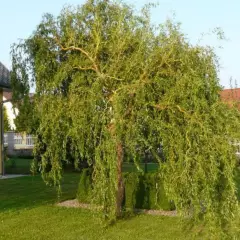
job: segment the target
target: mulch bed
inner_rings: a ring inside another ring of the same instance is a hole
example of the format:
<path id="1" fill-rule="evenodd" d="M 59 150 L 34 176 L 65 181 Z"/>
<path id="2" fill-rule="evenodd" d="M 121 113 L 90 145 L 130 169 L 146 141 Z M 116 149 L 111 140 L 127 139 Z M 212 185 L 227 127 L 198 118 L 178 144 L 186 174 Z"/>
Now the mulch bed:
<path id="1" fill-rule="evenodd" d="M 79 203 L 77 199 L 73 199 L 75 200 L 68 200 L 57 204 L 57 206 L 71 208 L 75 208 L 92 209 L 97 209 L 101 208 L 99 206 L 95 206 L 88 204 L 83 203 Z M 139 209 L 135 209 L 135 212 L 138 213 L 142 213 L 152 215 L 166 216 L 170 216 L 172 217 L 177 216 L 177 212 L 175 210 L 173 211 L 155 210 Z"/>

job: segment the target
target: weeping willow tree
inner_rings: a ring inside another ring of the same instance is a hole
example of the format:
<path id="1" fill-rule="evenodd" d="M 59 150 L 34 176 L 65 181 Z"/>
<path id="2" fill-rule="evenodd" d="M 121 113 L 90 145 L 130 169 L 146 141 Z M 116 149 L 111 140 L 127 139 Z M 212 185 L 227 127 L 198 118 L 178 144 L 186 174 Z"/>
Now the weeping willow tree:
<path id="1" fill-rule="evenodd" d="M 159 164 L 159 174 L 163 177 L 168 197 L 173 200 L 180 215 L 186 215 L 197 221 L 202 219 L 211 228 L 220 232 L 233 221 L 238 212 L 238 205 L 234 175 L 236 160 L 234 148 L 229 142 L 239 138 L 239 133 L 235 130 L 240 128 L 239 113 L 220 101 L 219 95 L 220 87 L 218 76 L 218 59 L 212 48 L 198 45 L 191 45 L 181 31 L 180 26 L 169 21 L 156 27 L 151 24 L 149 7 L 144 7 L 138 15 L 131 6 L 118 2 L 98 0 L 89 0 L 83 5 L 75 8 L 71 7 L 64 8 L 59 16 L 45 15 L 31 36 L 12 47 L 12 82 L 15 98 L 27 95 L 31 84 L 36 85 L 35 107 L 39 117 L 39 126 L 37 131 L 42 140 L 37 142 L 35 151 L 42 151 L 41 164 L 43 178 L 46 182 L 59 185 L 63 170 L 63 161 L 68 161 L 67 156 L 69 150 L 74 157 L 76 166 L 81 159 L 86 159 L 93 167 L 93 199 L 102 205 L 104 216 L 110 220 L 114 220 L 122 214 L 123 190 L 122 167 L 123 161 L 133 161 L 138 168 L 141 154 L 149 150 Z M 159 153 L 159 146 L 163 146 L 164 160 Z"/>

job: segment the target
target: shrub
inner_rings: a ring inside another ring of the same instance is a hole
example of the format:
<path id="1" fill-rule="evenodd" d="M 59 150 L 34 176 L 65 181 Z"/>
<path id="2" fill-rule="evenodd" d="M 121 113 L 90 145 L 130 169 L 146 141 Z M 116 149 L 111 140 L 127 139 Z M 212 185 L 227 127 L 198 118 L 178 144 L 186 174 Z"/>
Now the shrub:
<path id="1" fill-rule="evenodd" d="M 16 168 L 16 159 L 13 158 L 13 159 L 6 160 L 9 161 L 9 167 L 12 168 Z"/>
<path id="2" fill-rule="evenodd" d="M 165 192 L 163 183 L 162 182 L 158 173 L 146 173 L 143 175 L 139 173 L 138 176 L 138 181 L 137 186 L 133 187 L 138 190 L 136 191 L 132 191 L 134 195 L 131 198 L 135 198 L 135 204 L 134 208 L 145 209 L 157 209 L 168 210 L 172 210 L 175 208 L 173 203 L 168 199 Z M 129 184 L 129 182 L 126 182 L 125 187 L 126 189 L 132 186 Z M 130 197 L 129 194 L 126 194 L 126 202 Z M 131 175 L 134 173 L 128 173 Z"/>
<path id="3" fill-rule="evenodd" d="M 123 205 L 125 209 L 132 211 L 136 208 L 139 209 L 152 209 L 171 210 L 176 209 L 174 205 L 167 197 L 165 192 L 163 183 L 161 181 L 160 177 L 158 173 L 148 173 L 144 174 L 133 172 L 129 172 L 127 173 L 123 173 L 124 182 L 125 186 L 125 199 Z M 90 202 L 92 191 L 92 185 L 91 174 L 89 169 L 84 169 L 81 175 L 78 190 L 77 197 L 79 202 L 88 203 Z"/>
<path id="4" fill-rule="evenodd" d="M 91 198 L 92 190 L 92 182 L 90 169 L 83 169 L 83 170 L 81 174 L 80 180 L 77 193 L 77 198 L 79 202 L 85 203 L 89 203 Z"/>
<path id="5" fill-rule="evenodd" d="M 125 173 L 123 174 L 125 189 L 125 194 L 124 207 L 128 209 L 133 210 L 136 206 L 136 200 L 137 202 L 136 196 L 139 186 L 139 174 L 137 173 L 131 172 L 133 173 Z"/>

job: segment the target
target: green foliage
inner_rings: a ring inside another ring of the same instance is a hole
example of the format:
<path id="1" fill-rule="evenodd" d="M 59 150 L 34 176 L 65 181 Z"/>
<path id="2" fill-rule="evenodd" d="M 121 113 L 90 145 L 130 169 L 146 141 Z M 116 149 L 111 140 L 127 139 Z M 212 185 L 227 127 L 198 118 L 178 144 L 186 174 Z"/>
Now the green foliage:
<path id="1" fill-rule="evenodd" d="M 134 210 L 134 208 L 141 209 L 153 209 L 170 210 L 174 210 L 174 204 L 169 201 L 166 195 L 164 188 L 163 183 L 161 179 L 159 179 L 159 173 L 147 173 L 143 175 L 138 173 L 127 173 L 124 175 L 125 183 L 125 208 Z"/>
<path id="2" fill-rule="evenodd" d="M 127 162 L 124 162 L 122 168 L 123 172 L 144 172 L 146 173 L 150 172 L 154 172 L 158 171 L 159 167 L 159 164 L 157 163 L 139 163 L 136 167 L 136 164 Z"/>
<path id="3" fill-rule="evenodd" d="M 11 127 L 9 120 L 9 117 L 8 116 L 6 107 L 4 105 L 3 109 L 3 113 L 4 123 L 4 132 L 11 131 L 12 130 Z"/>
<path id="4" fill-rule="evenodd" d="M 4 156 L 4 161 L 5 163 L 8 159 L 9 161 L 9 157 L 7 153 L 8 146 L 4 146 L 4 152 L 3 150 Z"/>
<path id="5" fill-rule="evenodd" d="M 87 159 L 89 164 L 93 164 L 93 200 L 104 206 L 104 215 L 110 220 L 116 220 L 116 193 L 118 189 L 118 145 L 123 146 L 124 157 L 138 165 L 144 153 L 149 150 L 159 164 L 159 173 L 163 181 L 167 196 L 174 201 L 179 214 L 190 216 L 197 222 L 200 220 L 207 224 L 213 234 L 221 234 L 232 225 L 238 212 L 238 204 L 233 173 L 236 163 L 234 148 L 229 142 L 239 140 L 240 114 L 235 108 L 230 109 L 227 105 L 221 102 L 219 95 L 221 88 L 218 77 L 218 60 L 212 48 L 191 45 L 181 31 L 180 25 L 169 21 L 157 27 L 150 24 L 150 9 L 146 6 L 138 16 L 129 5 L 112 1 L 90 0 L 78 8 L 65 8 L 57 18 L 47 13 L 31 37 L 12 47 L 12 85 L 15 90 L 14 96 L 26 96 L 33 82 L 36 87 L 36 103 L 34 107 L 38 114 L 40 122 L 37 131 L 42 140 L 36 143 L 36 151 L 45 149 L 41 161 L 42 173 L 45 180 L 59 185 L 62 174 L 62 161 L 67 161 L 67 144 L 71 138 L 71 152 L 74 157 L 76 166 L 81 159 Z M 159 146 L 163 146 L 163 154 L 159 153 Z"/>
<path id="6" fill-rule="evenodd" d="M 123 178 L 124 176 L 125 192 L 125 199 L 123 205 L 124 209 L 132 211 L 135 209 L 150 209 L 173 210 L 174 206 L 168 199 L 165 192 L 162 180 L 159 179 L 159 173 L 148 173 L 143 175 L 139 173 L 133 173 L 124 173 Z M 92 191 L 92 187 L 93 187 L 91 179 L 91 175 L 88 169 L 84 169 L 81 175 L 78 188 L 77 197 L 78 201 L 84 203 L 91 203 Z M 162 184 L 159 187 L 158 184 Z"/>
<path id="7" fill-rule="evenodd" d="M 30 167 L 32 160 L 32 159 L 23 158 L 15 157 L 11 157 L 5 161 L 5 170 L 6 174 L 30 174 Z"/>
<path id="8" fill-rule="evenodd" d="M 81 174 L 80 180 L 77 193 L 77 198 L 79 202 L 85 203 L 89 203 L 91 202 L 92 192 L 92 181 L 90 171 L 89 169 L 83 169 L 83 172 Z"/>
<path id="9" fill-rule="evenodd" d="M 9 160 L 8 165 L 10 168 L 15 168 L 16 166 L 16 160 L 14 159 L 9 159 L 8 162 Z"/>
<path id="10" fill-rule="evenodd" d="M 16 131 L 21 132 L 25 132 L 29 134 L 35 134 L 39 126 L 39 119 L 37 116 L 37 112 L 34 106 L 34 99 L 29 97 L 27 94 L 21 101 L 17 101 L 17 103 L 15 103 L 15 107 L 17 107 L 18 111 L 18 113 L 14 121 L 16 127 Z"/>
<path id="11" fill-rule="evenodd" d="M 125 194 L 125 208 L 127 209 L 134 210 L 136 207 L 136 200 L 137 202 L 136 196 L 139 186 L 139 174 L 135 173 L 126 173 L 124 174 Z M 144 195 L 139 196 L 142 198 Z"/>

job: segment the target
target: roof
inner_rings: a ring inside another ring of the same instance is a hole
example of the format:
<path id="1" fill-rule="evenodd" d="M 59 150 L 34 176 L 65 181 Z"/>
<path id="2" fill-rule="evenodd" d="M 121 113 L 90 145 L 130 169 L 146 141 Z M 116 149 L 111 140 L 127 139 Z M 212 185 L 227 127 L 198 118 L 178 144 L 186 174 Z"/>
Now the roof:
<path id="1" fill-rule="evenodd" d="M 222 100 L 223 101 L 227 103 L 232 106 L 234 103 L 238 103 L 238 107 L 240 110 L 240 88 L 235 88 L 233 89 L 225 89 L 220 92 L 220 96 Z"/>
<path id="2" fill-rule="evenodd" d="M 12 88 L 10 86 L 10 73 L 8 69 L 0 62 L 0 88 L 8 89 Z"/>
<path id="3" fill-rule="evenodd" d="M 12 98 L 12 92 L 10 92 L 4 91 L 3 93 L 3 97 L 7 100 L 11 100 Z"/>
<path id="4" fill-rule="evenodd" d="M 4 96 L 5 100 L 7 100 L 11 101 L 12 99 L 12 95 L 13 95 L 12 91 L 3 91 L 3 98 Z M 33 99 L 34 95 L 34 93 L 29 93 L 29 98 L 32 99 Z"/>
<path id="5" fill-rule="evenodd" d="M 221 94 L 221 99 L 224 101 L 240 101 L 240 88 L 235 88 L 233 89 L 225 89 L 221 91 L 220 96 Z"/>

